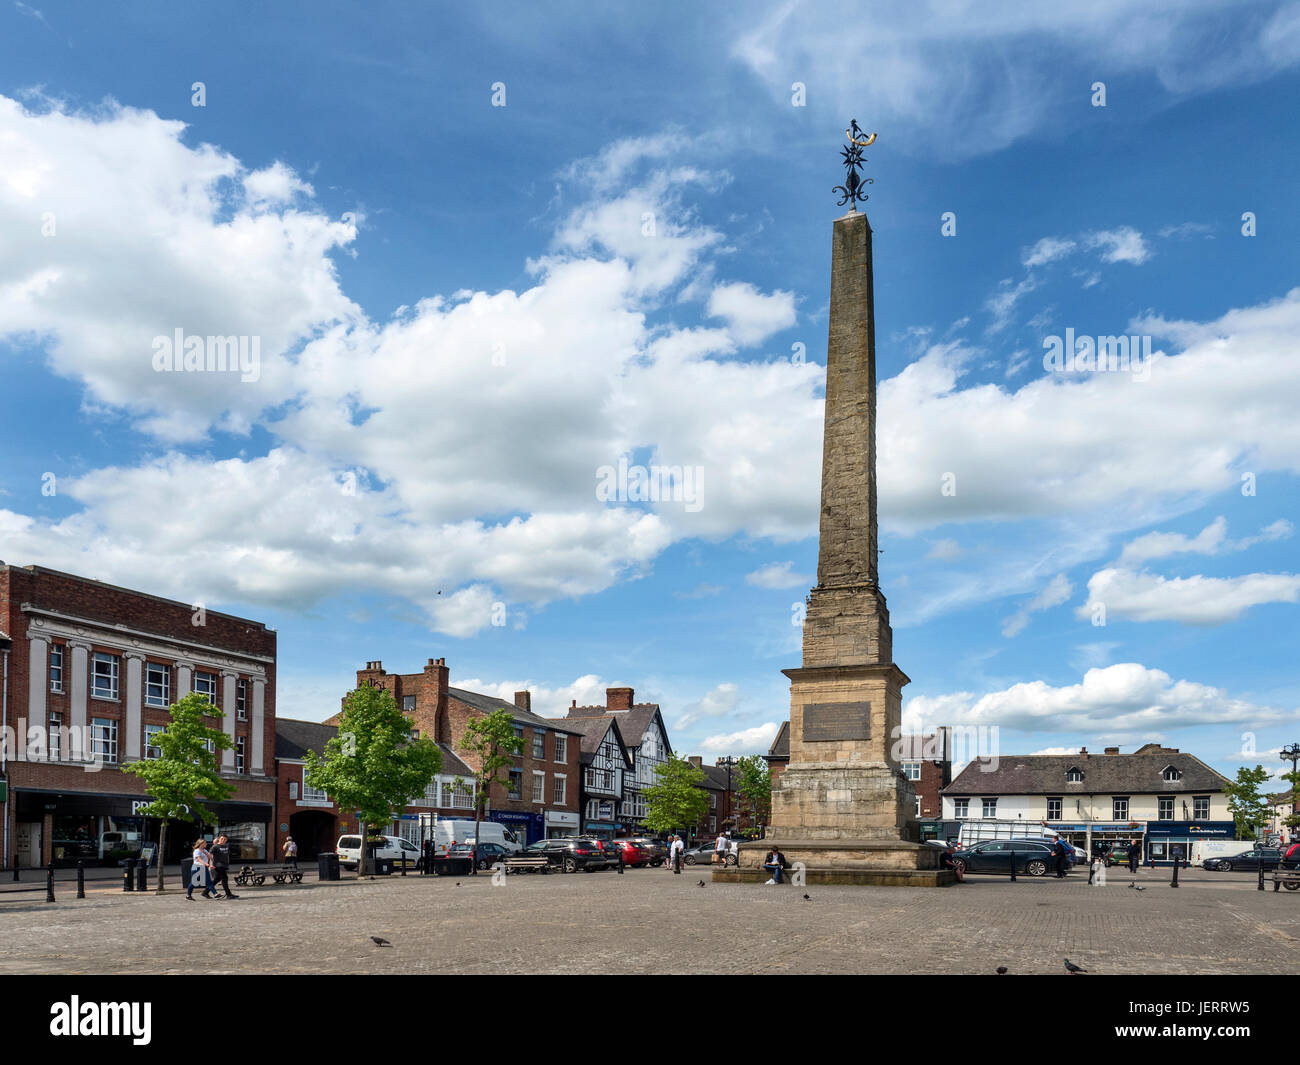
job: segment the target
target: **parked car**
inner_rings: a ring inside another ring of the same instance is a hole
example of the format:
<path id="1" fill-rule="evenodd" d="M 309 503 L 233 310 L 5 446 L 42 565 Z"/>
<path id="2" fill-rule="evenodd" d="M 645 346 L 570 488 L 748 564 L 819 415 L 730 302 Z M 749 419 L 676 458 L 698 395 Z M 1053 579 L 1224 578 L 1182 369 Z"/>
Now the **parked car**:
<path id="1" fill-rule="evenodd" d="M 400 861 L 404 855 L 413 869 L 421 855 L 420 848 L 403 838 L 386 835 L 382 837 L 384 843 L 376 848 L 375 857 Z M 336 847 L 340 865 L 349 869 L 356 869 L 361 851 L 361 835 L 345 835 L 339 837 Z"/>
<path id="2" fill-rule="evenodd" d="M 484 842 L 477 845 L 477 849 L 471 844 L 466 843 L 454 844 L 448 849 L 446 856 L 452 858 L 474 858 L 478 869 L 483 870 L 491 869 L 498 862 L 509 856 L 513 853 L 501 844 L 490 842 Z"/>
<path id="3" fill-rule="evenodd" d="M 1204 868 L 1220 871 L 1258 871 L 1262 865 L 1265 872 L 1277 869 L 1282 860 L 1282 852 L 1276 848 L 1257 848 L 1229 857 L 1205 860 Z"/>
<path id="4" fill-rule="evenodd" d="M 667 860 L 668 846 L 663 840 L 647 837 L 635 837 L 627 840 L 650 855 L 650 864 L 655 867 L 661 866 Z"/>
<path id="5" fill-rule="evenodd" d="M 1009 875 L 1011 870 L 1011 861 L 1014 853 L 1017 873 L 1037 877 L 1046 875 L 1055 865 L 1051 844 L 1041 840 L 1020 839 L 1016 840 L 989 840 L 954 853 L 954 863 L 964 873 L 989 873 Z"/>
<path id="6" fill-rule="evenodd" d="M 612 847 L 622 852 L 624 864 L 633 867 L 641 867 L 651 864 L 651 854 L 649 850 L 644 848 L 630 840 L 624 839 L 610 841 Z"/>
<path id="7" fill-rule="evenodd" d="M 563 872 L 590 871 L 608 867 L 610 860 L 596 840 L 584 838 L 566 837 L 539 840 L 525 849 L 524 856 L 545 856 L 550 864 L 559 867 Z"/>

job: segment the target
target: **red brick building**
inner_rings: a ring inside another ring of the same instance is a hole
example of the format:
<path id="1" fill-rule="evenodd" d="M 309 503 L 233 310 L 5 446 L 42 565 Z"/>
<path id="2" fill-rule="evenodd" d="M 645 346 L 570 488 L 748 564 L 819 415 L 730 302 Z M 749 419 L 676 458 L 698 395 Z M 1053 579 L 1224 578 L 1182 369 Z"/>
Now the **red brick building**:
<path id="1" fill-rule="evenodd" d="M 230 800 L 207 804 L 245 859 L 264 858 L 272 823 L 275 717 L 276 634 L 262 623 L 40 567 L 0 566 L 0 650 L 3 654 L 3 752 L 0 763 L 9 794 L 0 808 L 0 854 L 5 866 L 109 862 L 157 842 L 159 823 L 137 814 L 147 800 L 143 779 L 120 771 L 121 766 L 159 753 L 149 745 L 149 735 L 169 722 L 168 707 L 185 694 L 202 691 L 225 715 L 208 721 L 231 736 L 235 747 L 222 753 L 221 773 L 236 789 Z M 176 858 L 199 831 L 192 823 L 177 821 L 168 832 L 168 861 Z"/>
<path id="2" fill-rule="evenodd" d="M 491 696 L 451 687 L 445 659 L 429 659 L 421 673 L 389 674 L 378 659 L 367 663 L 365 668 L 357 671 L 357 686 L 370 685 L 388 690 L 411 722 L 417 735 L 431 737 L 474 770 L 480 768 L 477 758 L 459 747 L 469 720 L 503 708 L 510 711 L 517 735 L 525 741 L 522 753 L 515 757 L 508 785 L 494 785 L 489 793 L 488 818 L 503 823 L 528 843 L 550 836 L 577 835 L 579 828 L 581 777 L 580 748 L 582 730 L 567 726 L 564 721 L 547 719 L 531 713 L 531 694 L 527 691 L 516 692 L 513 704 Z M 325 723 L 336 726 L 337 714 Z"/>

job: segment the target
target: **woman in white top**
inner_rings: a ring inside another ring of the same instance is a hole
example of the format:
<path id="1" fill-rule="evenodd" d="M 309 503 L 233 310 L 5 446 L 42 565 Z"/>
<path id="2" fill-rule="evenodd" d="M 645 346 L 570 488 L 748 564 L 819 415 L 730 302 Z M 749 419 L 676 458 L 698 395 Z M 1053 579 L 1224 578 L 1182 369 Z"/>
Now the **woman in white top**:
<path id="1" fill-rule="evenodd" d="M 196 841 L 192 857 L 193 866 L 186 896 L 187 900 L 192 901 L 192 892 L 195 887 L 202 886 L 202 896 L 207 899 L 212 899 L 211 891 L 212 883 L 211 870 L 212 866 L 211 859 L 206 849 L 206 841 L 201 839 Z"/>

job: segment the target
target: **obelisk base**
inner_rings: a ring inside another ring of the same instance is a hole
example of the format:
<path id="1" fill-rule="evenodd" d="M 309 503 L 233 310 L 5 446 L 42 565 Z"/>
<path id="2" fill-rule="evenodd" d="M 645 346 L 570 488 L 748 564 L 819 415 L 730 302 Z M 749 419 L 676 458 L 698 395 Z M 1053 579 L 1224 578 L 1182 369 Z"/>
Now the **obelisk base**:
<path id="1" fill-rule="evenodd" d="M 870 886 L 942 887 L 957 883 L 953 870 L 938 868 L 939 850 L 904 840 L 797 840 L 779 841 L 761 840 L 740 844 L 738 867 L 715 868 L 712 877 L 715 883 L 765 883 L 772 875 L 762 864 L 774 841 L 791 866 L 783 875 L 783 884 L 793 885 L 801 864 L 803 884 L 842 884 Z"/>

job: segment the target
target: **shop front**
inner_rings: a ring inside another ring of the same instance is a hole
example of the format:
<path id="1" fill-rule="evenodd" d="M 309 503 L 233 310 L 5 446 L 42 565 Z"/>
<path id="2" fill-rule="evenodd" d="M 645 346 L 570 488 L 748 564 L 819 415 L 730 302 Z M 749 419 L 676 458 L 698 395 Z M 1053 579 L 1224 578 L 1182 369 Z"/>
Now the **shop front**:
<path id="1" fill-rule="evenodd" d="M 152 801 L 146 796 L 47 791 L 24 789 L 16 790 L 16 819 L 23 838 L 29 842 L 18 854 L 22 865 L 39 865 L 50 859 L 57 866 L 75 866 L 79 860 L 89 865 L 114 866 L 122 858 L 138 858 L 145 849 L 157 851 L 161 822 L 140 812 Z M 187 855 L 199 833 L 210 839 L 223 832 L 232 843 L 232 858 L 244 861 L 265 860 L 267 833 L 271 816 L 270 804 L 220 802 L 204 804 L 218 816 L 218 826 L 205 825 L 201 833 L 195 823 L 177 819 L 168 822 L 166 861 L 173 862 Z"/>
<path id="2" fill-rule="evenodd" d="M 1171 865 L 1175 862 L 1187 862 L 1191 860 L 1193 843 L 1208 840 L 1232 840 L 1236 838 L 1236 829 L 1233 821 L 1221 822 L 1150 822 L 1147 826 L 1147 851 L 1144 859 L 1147 863 Z"/>
<path id="3" fill-rule="evenodd" d="M 1147 824 L 1140 822 L 1053 822 L 1047 822 L 1048 827 L 1076 848 L 1092 855 L 1107 854 L 1114 845 L 1121 844 L 1126 848 L 1135 837 L 1141 846 Z"/>
<path id="4" fill-rule="evenodd" d="M 544 838 L 545 825 L 543 815 L 539 813 L 494 810 L 487 814 L 488 819 L 503 824 L 526 846 Z"/>
<path id="5" fill-rule="evenodd" d="M 580 822 L 579 816 L 576 812 L 564 811 L 547 811 L 544 815 L 544 830 L 546 838 L 557 838 L 577 836 L 579 834 Z"/>

